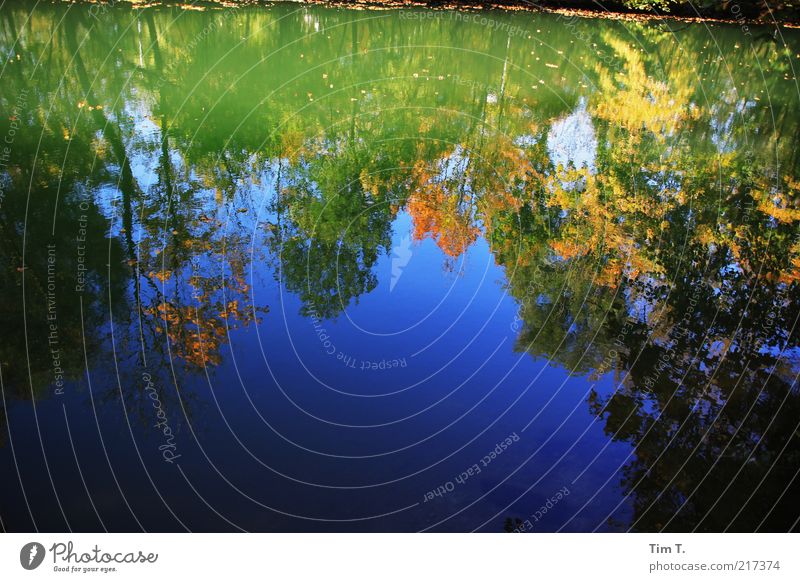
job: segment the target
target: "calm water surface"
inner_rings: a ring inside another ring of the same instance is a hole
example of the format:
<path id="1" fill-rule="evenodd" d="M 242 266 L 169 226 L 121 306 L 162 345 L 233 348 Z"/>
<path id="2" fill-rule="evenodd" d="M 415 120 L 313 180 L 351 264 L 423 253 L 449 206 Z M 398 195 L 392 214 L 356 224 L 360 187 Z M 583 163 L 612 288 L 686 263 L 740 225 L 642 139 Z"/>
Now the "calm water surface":
<path id="1" fill-rule="evenodd" d="M 795 32 L 716 26 L 576 20 L 536 14 L 358 11 L 292 5 L 198 10 L 6 2 L 0 9 L 0 134 L 6 139 L 0 150 L 0 372 L 0 516 L 4 530 L 504 531 L 787 530 L 797 526 L 800 458 L 797 324 L 800 276 L 800 103 L 796 78 L 800 39 Z"/>

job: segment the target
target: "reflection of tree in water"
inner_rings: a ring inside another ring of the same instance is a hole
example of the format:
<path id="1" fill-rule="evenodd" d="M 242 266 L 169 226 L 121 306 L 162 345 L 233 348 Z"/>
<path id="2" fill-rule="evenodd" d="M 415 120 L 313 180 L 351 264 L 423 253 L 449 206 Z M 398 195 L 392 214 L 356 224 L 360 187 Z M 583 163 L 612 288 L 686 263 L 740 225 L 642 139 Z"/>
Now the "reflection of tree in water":
<path id="1" fill-rule="evenodd" d="M 327 154 L 303 147 L 295 166 L 289 169 L 283 183 L 277 183 L 278 193 L 272 207 L 277 219 L 270 227 L 273 235 L 269 244 L 275 260 L 275 273 L 289 291 L 297 294 L 303 302 L 302 313 L 320 318 L 333 318 L 361 295 L 372 290 L 378 284 L 373 268 L 381 253 L 387 253 L 390 245 L 390 225 L 396 211 L 386 184 L 371 186 L 382 169 L 371 163 L 369 149 L 348 144 L 330 144 Z"/>
<path id="2" fill-rule="evenodd" d="M 798 189 L 792 179 L 778 176 L 778 189 L 770 185 L 769 163 L 746 152 L 704 152 L 702 142 L 689 148 L 682 135 L 698 135 L 690 130 L 691 108 L 681 111 L 678 90 L 667 95 L 674 115 L 653 123 L 647 116 L 625 123 L 615 114 L 599 129 L 616 134 L 605 143 L 630 144 L 628 151 L 599 151 L 597 177 L 584 170 L 582 187 L 569 189 L 544 181 L 545 206 L 559 211 L 559 218 L 531 249 L 526 239 L 501 261 L 513 275 L 508 287 L 521 303 L 522 328 L 517 348 L 550 358 L 573 371 L 595 377 L 613 371 L 614 388 L 609 395 L 593 389 L 589 401 L 591 412 L 603 420 L 608 436 L 633 444 L 632 459 L 623 466 L 622 486 L 633 502 L 634 522 L 620 525 L 638 530 L 787 530 L 797 517 L 795 476 L 800 465 L 797 428 L 800 399 L 796 387 L 798 345 L 794 328 L 798 311 L 796 214 L 793 208 Z M 716 183 L 720 164 L 730 181 L 722 189 Z M 600 104 L 598 121 L 611 110 Z M 661 117 L 667 109 L 655 107 L 651 110 Z M 652 107 L 646 100 L 638 116 Z"/>
<path id="3" fill-rule="evenodd" d="M 106 49 L 118 40 L 125 46 L 127 36 L 115 28 L 101 32 L 79 11 L 67 15 L 65 25 L 52 29 L 40 14 L 32 19 L 28 35 L 8 37 L 21 55 L 44 54 L 44 66 L 36 70 L 32 59 L 14 61 L 16 68 L 3 78 L 3 101 L 24 93 L 27 97 L 14 146 L 13 163 L 0 212 L 3 264 L 7 272 L 0 284 L 4 307 L 2 317 L 8 329 L 27 330 L 26 342 L 3 342 L 0 353 L 6 396 L 11 399 L 47 398 L 55 385 L 47 294 L 48 283 L 54 281 L 59 360 L 66 382 L 81 382 L 89 368 L 94 374 L 113 376 L 117 360 L 128 409 L 149 424 L 151 404 L 138 390 L 140 369 L 164 379 L 156 384 L 163 400 L 175 399 L 167 389 L 171 358 L 191 372 L 220 361 L 220 350 L 227 338 L 227 329 L 256 320 L 265 309 L 248 305 L 246 277 L 250 262 L 249 242 L 234 211 L 233 236 L 220 230 L 224 209 L 210 217 L 198 211 L 203 195 L 212 198 L 208 189 L 185 173 L 168 138 L 169 86 L 160 74 L 145 74 L 139 90 L 152 97 L 161 114 L 157 140 L 150 140 L 132 125 L 143 121 L 129 111 L 132 66 L 123 56 L 108 61 Z M 133 163 L 153 160 L 157 182 L 145 188 L 141 169 L 134 173 Z M 84 291 L 76 292 L 79 255 L 86 268 Z M 118 398 L 118 389 L 112 383 L 107 392 L 95 395 L 99 403 Z M 49 266 L 46 244 L 55 246 L 55 262 Z M 19 13 L 8 12 L 4 23 L 14 25 Z M 114 348 L 110 342 L 109 315 L 114 319 Z M 53 70 L 73 71 L 62 80 Z M 23 232 L 26 244 L 24 269 L 22 260 Z M 75 237 L 85 231 L 85 239 L 79 245 Z M 149 352 L 146 369 L 141 351 Z M 0 121 L 5 136 L 8 119 Z"/>
<path id="4" fill-rule="evenodd" d="M 94 163 L 89 156 L 64 156 L 66 148 L 80 152 L 92 149 L 95 136 L 88 132 L 73 132 L 66 115 L 52 115 L 45 120 L 38 114 L 49 102 L 49 95 L 25 74 L 3 76 L 3 111 L 11 110 L 18 95 L 26 94 L 13 147 L 13 157 L 8 176 L 2 176 L 4 196 L 0 205 L 0 263 L 4 272 L 0 280 L 0 325 L 24 336 L 14 341 L 4 341 L 0 347 L 0 358 L 6 390 L 20 398 L 46 397 L 46 390 L 53 380 L 51 349 L 58 349 L 67 381 L 79 377 L 84 369 L 84 343 L 91 358 L 107 331 L 102 322 L 109 312 L 119 314 L 129 312 L 124 290 L 123 248 L 119 240 L 106 238 L 107 221 L 98 203 L 88 194 L 97 184 L 109 179 L 108 167 Z M 76 292 L 80 265 L 85 267 L 85 292 Z M 11 121 L 5 115 L 0 121 L 0 131 L 7 136 Z M 24 53 L 28 55 L 40 50 L 41 44 L 33 41 Z M 50 344 L 51 324 L 56 326 L 57 343 Z M 34 62 L 16 63 L 20 70 Z"/>

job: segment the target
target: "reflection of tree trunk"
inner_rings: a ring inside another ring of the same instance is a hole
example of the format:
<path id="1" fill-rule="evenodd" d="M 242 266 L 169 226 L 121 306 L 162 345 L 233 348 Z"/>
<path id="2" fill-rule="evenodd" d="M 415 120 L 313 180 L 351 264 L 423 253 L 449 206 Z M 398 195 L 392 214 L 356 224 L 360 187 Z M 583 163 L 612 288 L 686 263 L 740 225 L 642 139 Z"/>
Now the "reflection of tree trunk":
<path id="1" fill-rule="evenodd" d="M 673 69 L 666 64 L 683 63 L 682 55 L 678 54 L 683 45 L 679 42 L 663 43 L 659 43 L 660 50 L 652 51 L 650 54 L 655 56 L 657 64 L 656 78 L 664 82 L 668 82 Z M 707 70 L 711 63 L 700 63 L 700 66 Z M 670 49 L 667 54 L 665 48 Z M 661 75 L 660 79 L 658 76 L 659 72 Z M 674 32 L 670 34 L 674 37 Z"/>
<path id="2" fill-rule="evenodd" d="M 0 231 L 3 235 L 2 239 L 3 247 L 10 249 L 4 253 L 6 257 L 13 257 L 21 266 L 22 258 L 22 249 L 20 243 L 20 237 L 17 236 L 16 229 L 7 219 L 7 214 L 3 211 L 0 215 L 0 221 L 2 221 L 2 227 Z M 20 41 L 12 12 L 8 11 L 4 13 L 6 22 L 8 23 L 9 32 L 5 34 L 10 38 L 16 39 L 17 49 L 20 53 L 27 52 L 20 46 Z M 21 66 L 16 66 L 10 67 L 14 72 L 20 82 L 19 87 L 26 88 L 27 83 L 25 81 Z M 30 176 L 27 165 L 21 165 L 20 169 L 24 177 L 30 182 Z M 4 66 L 2 70 L 2 74 L 8 74 L 9 66 Z M 14 98 L 9 94 L 9 106 L 13 108 L 13 102 Z M 43 293 L 45 287 L 38 281 Z M 4 89 L 9 89 L 4 84 Z"/>
<path id="3" fill-rule="evenodd" d="M 281 184 L 282 178 L 282 158 L 278 157 L 278 169 L 276 179 L 276 184 L 275 191 L 277 203 L 276 206 L 276 219 L 277 233 L 280 233 L 283 205 Z"/>
<path id="4" fill-rule="evenodd" d="M 352 101 L 351 116 L 350 141 L 352 145 L 355 145 L 355 136 L 357 104 L 358 103 L 357 99 Z M 352 52 L 354 56 L 357 51 L 357 47 L 358 43 L 357 38 L 358 35 L 357 30 L 357 21 L 354 19 L 351 26 L 351 32 Z"/>
<path id="5" fill-rule="evenodd" d="M 358 102 L 357 99 L 352 101 L 351 112 L 350 138 L 351 146 L 355 147 L 356 133 L 356 127 L 357 105 Z"/>
<path id="6" fill-rule="evenodd" d="M 138 188 L 134 179 L 121 134 L 117 127 L 110 122 L 101 109 L 94 108 L 90 113 L 96 125 L 100 127 L 104 137 L 108 142 L 120 168 L 120 175 L 118 186 L 122 194 L 123 206 L 123 224 L 129 258 L 134 259 L 135 255 L 132 234 L 133 225 L 132 198 L 138 195 Z M 87 101 L 91 104 L 99 103 L 94 95 L 85 66 L 82 60 L 75 34 L 74 27 L 66 26 L 66 33 L 67 43 L 72 54 L 78 78 Z"/>
<path id="7" fill-rule="evenodd" d="M 108 142 L 120 168 L 120 175 L 118 186 L 122 195 L 122 218 L 128 257 L 133 264 L 134 299 L 137 310 L 141 310 L 141 297 L 140 274 L 134 242 L 132 237 L 133 227 L 133 212 L 132 203 L 134 197 L 140 198 L 139 191 L 131 170 L 129 161 L 121 135 L 121 131 L 109 121 L 101 109 L 93 109 L 91 115 L 96 125 L 100 127 L 103 135 Z M 66 33 L 69 50 L 73 54 L 76 71 L 86 100 L 91 103 L 97 103 L 91 88 L 87 72 L 78 49 L 78 45 L 73 27 L 66 27 Z M 143 318 L 139 317 L 140 323 Z"/>
<path id="8" fill-rule="evenodd" d="M 791 133 L 795 136 L 792 139 L 792 145 L 790 149 L 790 156 L 789 163 L 785 166 L 788 168 L 795 168 L 800 167 L 800 132 L 795 131 Z"/>
<path id="9" fill-rule="evenodd" d="M 7 38 L 14 39 L 16 47 L 14 51 L 18 54 L 23 54 L 27 52 L 21 45 L 21 39 L 18 34 L 16 25 L 11 11 L 7 11 L 5 14 L 8 25 L 9 31 L 6 36 Z M 0 71 L 4 75 L 12 74 L 9 70 L 9 68 L 20 81 L 24 82 L 23 68 L 18 65 L 9 67 L 6 61 Z M 8 58 L 13 58 L 14 54 L 10 54 Z M 51 42 L 51 49 L 53 43 Z"/>
<path id="10" fill-rule="evenodd" d="M 477 146 L 475 149 L 475 154 L 468 157 L 468 164 L 473 165 L 475 157 L 479 160 L 481 159 L 485 137 L 487 133 L 485 130 L 486 126 L 486 118 L 488 95 L 488 87 L 484 87 L 480 115 L 480 122 L 477 127 L 479 131 L 479 137 Z M 465 183 L 461 189 L 459 201 L 459 204 L 463 201 Z M 465 177 L 467 173 L 467 167 L 464 171 Z"/>
<path id="11" fill-rule="evenodd" d="M 507 80 L 509 57 L 511 42 L 511 37 L 509 34 L 507 41 L 506 49 L 504 58 L 502 75 L 498 98 L 499 105 L 498 118 L 498 129 L 502 129 L 500 125 L 504 116 L 505 106 L 505 92 Z"/>
<path id="12" fill-rule="evenodd" d="M 159 164 L 161 168 L 161 175 L 163 179 L 164 189 L 166 196 L 166 203 L 170 218 L 170 223 L 174 230 L 176 226 L 173 221 L 176 217 L 173 211 L 174 206 L 172 197 L 173 191 L 171 172 L 171 164 L 169 155 L 168 134 L 168 122 L 166 116 L 162 114 L 161 121 L 161 151 Z"/>
<path id="13" fill-rule="evenodd" d="M 158 35 L 151 10 L 145 10 L 145 19 L 151 39 L 150 49 L 153 53 L 154 63 L 160 79 L 158 106 L 161 116 L 161 150 L 159 164 L 161 169 L 160 174 L 163 180 L 164 190 L 166 198 L 166 206 L 169 217 L 169 223 L 174 231 L 178 226 L 176 213 L 174 212 L 173 195 L 173 183 L 172 179 L 168 137 L 169 125 L 166 112 L 167 108 L 163 88 L 163 65 L 159 45 Z"/>
<path id="14" fill-rule="evenodd" d="M 9 32 L 6 36 L 9 38 L 16 39 L 19 43 L 19 36 L 17 32 L 17 29 L 12 12 L 10 10 L 5 12 L 5 19 L 7 23 L 9 28 Z"/>
<path id="15" fill-rule="evenodd" d="M 151 40 L 151 52 L 152 50 L 155 65 L 158 71 L 163 74 L 163 63 L 160 51 L 157 32 L 151 9 L 145 9 L 143 12 L 145 20 Z"/>
<path id="16" fill-rule="evenodd" d="M 55 69 L 52 66 L 52 60 L 54 48 L 55 43 L 51 41 L 49 44 L 47 65 L 48 66 L 44 67 L 45 71 L 45 82 L 44 86 L 51 87 L 52 85 L 50 80 L 51 72 Z M 53 39 L 55 34 L 56 28 L 56 24 L 54 21 L 51 28 L 51 39 Z"/>

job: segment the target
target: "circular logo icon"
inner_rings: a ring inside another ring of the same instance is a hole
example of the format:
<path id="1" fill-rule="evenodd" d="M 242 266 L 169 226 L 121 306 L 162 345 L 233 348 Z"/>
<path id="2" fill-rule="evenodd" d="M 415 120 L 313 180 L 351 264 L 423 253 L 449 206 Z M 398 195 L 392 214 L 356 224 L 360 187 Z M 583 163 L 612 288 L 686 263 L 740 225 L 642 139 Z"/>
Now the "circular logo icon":
<path id="1" fill-rule="evenodd" d="M 44 546 L 37 542 L 30 542 L 23 546 L 20 552 L 20 562 L 23 568 L 27 570 L 32 570 L 40 566 L 44 559 L 46 552 Z"/>

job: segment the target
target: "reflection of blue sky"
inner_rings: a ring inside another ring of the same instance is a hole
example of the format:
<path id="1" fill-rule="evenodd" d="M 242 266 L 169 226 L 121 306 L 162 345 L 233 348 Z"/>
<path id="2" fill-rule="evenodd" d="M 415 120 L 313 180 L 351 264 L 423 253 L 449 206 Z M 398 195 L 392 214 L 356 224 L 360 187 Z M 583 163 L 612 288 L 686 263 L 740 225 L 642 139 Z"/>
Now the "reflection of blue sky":
<path id="1" fill-rule="evenodd" d="M 586 98 L 581 98 L 575 110 L 569 115 L 553 122 L 547 137 L 547 148 L 551 161 L 555 167 L 561 166 L 566 169 L 572 166 L 576 168 L 587 168 L 592 173 L 596 172 L 595 165 L 597 150 L 597 142 L 594 127 L 590 116 L 586 110 Z"/>
<path id="2" fill-rule="evenodd" d="M 456 145 L 452 153 L 440 161 L 437 169 L 439 174 L 437 181 L 443 181 L 456 179 L 461 177 L 465 172 L 470 160 L 469 156 L 461 145 Z"/>
<path id="3" fill-rule="evenodd" d="M 746 111 L 756 106 L 755 100 L 739 99 L 736 90 L 732 89 L 719 101 L 712 106 L 711 111 L 710 124 L 712 131 L 711 140 L 721 154 L 735 152 L 738 148 L 734 130 L 737 123 L 743 125 Z"/>
<path id="4" fill-rule="evenodd" d="M 536 145 L 539 141 L 540 135 L 525 134 L 518 137 L 514 139 L 514 144 L 520 147 L 532 147 Z"/>

